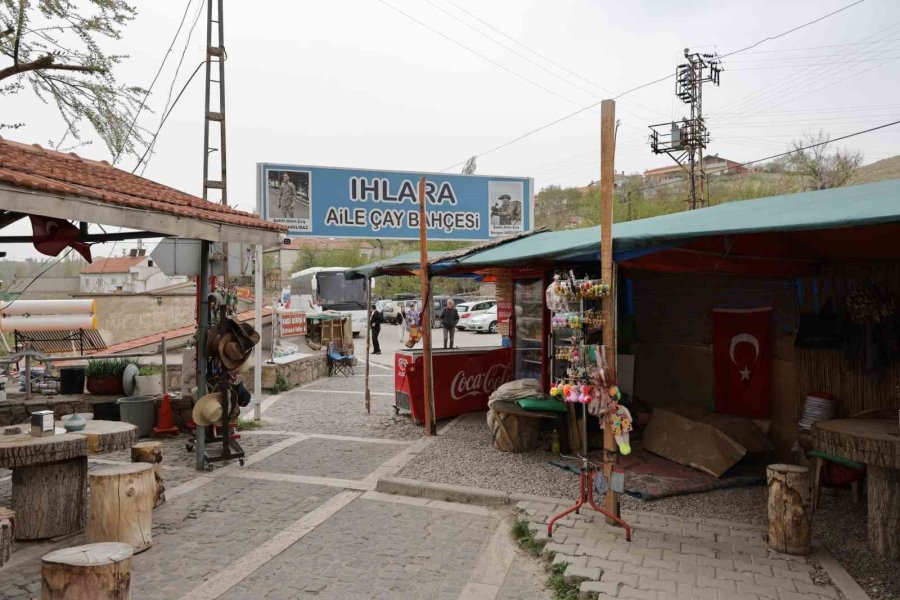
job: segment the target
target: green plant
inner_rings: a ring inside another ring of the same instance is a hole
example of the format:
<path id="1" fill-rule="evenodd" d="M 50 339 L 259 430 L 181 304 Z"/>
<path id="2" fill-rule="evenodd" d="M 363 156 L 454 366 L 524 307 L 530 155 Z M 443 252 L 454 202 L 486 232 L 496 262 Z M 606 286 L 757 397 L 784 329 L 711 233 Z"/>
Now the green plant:
<path id="1" fill-rule="evenodd" d="M 540 556 L 544 546 L 544 544 L 536 540 L 533 533 L 529 528 L 527 519 L 519 519 L 513 524 L 511 532 L 513 538 L 522 549 L 533 556 Z"/>
<path id="2" fill-rule="evenodd" d="M 147 376 L 160 375 L 162 372 L 162 365 L 151 364 L 149 365 L 139 365 L 139 376 Z"/>
<path id="3" fill-rule="evenodd" d="M 85 370 L 86 377 L 107 378 L 121 378 L 126 368 L 130 364 L 139 364 L 134 361 L 129 359 L 113 358 L 115 359 L 100 359 L 90 360 Z"/>
<path id="4" fill-rule="evenodd" d="M 556 600 L 577 600 L 579 596 L 580 585 L 576 583 L 571 583 L 566 581 L 563 574 L 566 570 L 567 564 L 563 563 L 557 563 L 550 567 L 550 575 L 547 582 L 548 587 L 553 591 Z"/>
<path id="5" fill-rule="evenodd" d="M 264 427 L 268 424 L 266 422 L 261 420 L 247 419 L 239 418 L 237 424 L 237 430 L 248 430 L 259 429 Z"/>
<path id="6" fill-rule="evenodd" d="M 271 389 L 274 394 L 279 394 L 289 390 L 291 386 L 282 373 L 277 373 L 275 381 Z"/>

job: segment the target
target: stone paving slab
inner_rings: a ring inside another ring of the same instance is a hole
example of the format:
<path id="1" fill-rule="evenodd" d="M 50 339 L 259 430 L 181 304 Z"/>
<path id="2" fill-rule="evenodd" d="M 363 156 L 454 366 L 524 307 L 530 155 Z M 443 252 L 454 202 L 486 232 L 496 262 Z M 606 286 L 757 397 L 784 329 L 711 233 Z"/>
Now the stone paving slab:
<path id="1" fill-rule="evenodd" d="M 628 600 L 662 600 L 666 598 L 696 598 L 761 600 L 834 600 L 839 596 L 833 585 L 817 585 L 812 577 L 815 570 L 806 558 L 783 555 L 768 549 L 759 526 L 711 520 L 689 519 L 644 513 L 622 513 L 632 528 L 632 542 L 625 541 L 623 529 L 607 525 L 603 516 L 588 509 L 579 514 L 572 514 L 560 520 L 543 552 L 557 564 L 569 564 L 573 580 L 582 580 L 580 599 L 613 598 Z M 518 505 L 528 517 L 531 530 L 543 535 L 551 517 L 567 507 L 536 502 L 523 502 Z"/>
<path id="2" fill-rule="evenodd" d="M 495 518 L 444 510 L 365 499 L 357 499 L 224 595 L 222 600 L 262 600 L 291 599 L 344 600 L 350 598 L 405 600 L 456 600 L 498 524 Z"/>
<path id="3" fill-rule="evenodd" d="M 250 469 L 277 473 L 298 474 L 356 480 L 364 478 L 382 464 L 401 452 L 404 447 L 399 445 L 312 438 L 303 440 L 271 456 L 249 466 Z"/>

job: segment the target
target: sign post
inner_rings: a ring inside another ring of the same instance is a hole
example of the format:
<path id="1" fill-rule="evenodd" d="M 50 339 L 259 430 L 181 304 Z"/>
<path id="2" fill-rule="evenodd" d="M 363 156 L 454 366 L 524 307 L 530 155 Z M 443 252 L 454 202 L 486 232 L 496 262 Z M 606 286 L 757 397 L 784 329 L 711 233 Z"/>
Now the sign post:
<path id="1" fill-rule="evenodd" d="M 613 261 L 613 248 L 612 229 L 613 207 L 615 139 L 615 100 L 604 100 L 601 104 L 601 174 L 600 187 L 601 209 L 601 280 L 609 285 L 609 296 L 603 300 L 602 311 L 604 319 L 603 338 L 606 359 L 608 367 L 607 377 L 610 382 L 617 382 L 616 367 L 617 350 L 616 341 L 616 298 L 615 277 Z M 604 422 L 604 453 L 606 457 L 603 470 L 606 481 L 610 481 L 617 462 L 617 450 L 609 414 Z M 605 509 L 612 515 L 619 516 L 618 495 L 610 489 L 605 496 Z M 607 523 L 616 523 L 612 518 L 606 517 Z"/>
<path id="2" fill-rule="evenodd" d="M 434 434 L 433 425 L 433 381 L 431 344 L 432 332 L 431 327 L 433 319 L 431 313 L 432 301 L 430 295 L 430 279 L 427 248 L 426 206 L 425 198 L 426 192 L 426 179 L 423 175 L 418 182 L 420 238 L 420 293 L 422 300 L 422 309 L 420 315 L 423 345 L 424 405 L 425 435 L 430 436 Z"/>
<path id="3" fill-rule="evenodd" d="M 262 368 L 263 364 L 262 357 L 262 339 L 263 335 L 262 324 L 263 292 L 263 269 L 264 265 L 262 245 L 256 244 L 255 249 L 255 281 L 254 314 L 254 328 L 259 334 L 261 338 L 260 342 L 254 346 L 254 419 L 258 421 L 261 417 L 262 387 Z"/>

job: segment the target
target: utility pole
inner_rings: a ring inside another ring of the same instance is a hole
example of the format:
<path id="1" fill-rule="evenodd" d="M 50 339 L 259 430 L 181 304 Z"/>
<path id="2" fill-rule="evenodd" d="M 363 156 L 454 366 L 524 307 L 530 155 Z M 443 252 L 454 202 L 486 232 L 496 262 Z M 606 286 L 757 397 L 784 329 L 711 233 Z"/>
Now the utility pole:
<path id="1" fill-rule="evenodd" d="M 220 190 L 220 204 L 227 205 L 225 113 L 225 73 L 224 64 L 226 57 L 224 45 L 223 0 L 208 0 L 207 5 L 207 55 L 206 66 L 204 153 L 203 162 L 203 199 L 210 200 L 209 193 L 211 189 Z M 220 171 L 218 179 L 210 179 L 210 159 L 218 151 Z M 210 146 L 210 131 L 217 125 L 220 135 L 218 148 Z M 218 102 L 213 103 L 213 90 L 216 86 L 218 93 Z M 213 73 L 213 64 L 217 67 L 217 73 Z M 217 33 L 214 46 L 214 28 Z"/>
<path id="2" fill-rule="evenodd" d="M 703 153 L 710 139 L 702 113 L 702 88 L 704 83 L 720 84 L 721 62 L 715 54 L 690 53 L 686 47 L 683 54 L 688 61 L 676 67 L 676 96 L 690 106 L 690 117 L 667 123 L 651 125 L 650 145 L 653 152 L 657 154 L 667 154 L 678 164 L 688 171 L 690 186 L 689 209 L 701 208 L 707 204 Z M 657 128 L 664 128 L 661 133 Z"/>

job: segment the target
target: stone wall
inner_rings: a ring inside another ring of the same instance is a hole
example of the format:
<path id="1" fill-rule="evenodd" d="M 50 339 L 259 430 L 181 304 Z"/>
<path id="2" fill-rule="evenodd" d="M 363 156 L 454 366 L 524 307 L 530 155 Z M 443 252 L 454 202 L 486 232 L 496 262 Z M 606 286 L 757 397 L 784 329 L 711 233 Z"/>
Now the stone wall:
<path id="1" fill-rule="evenodd" d="M 195 296 L 190 294 L 184 295 L 155 295 L 150 293 L 126 295 L 94 295 L 97 304 L 98 328 L 105 342 L 110 345 L 193 324 L 195 320 Z"/>

